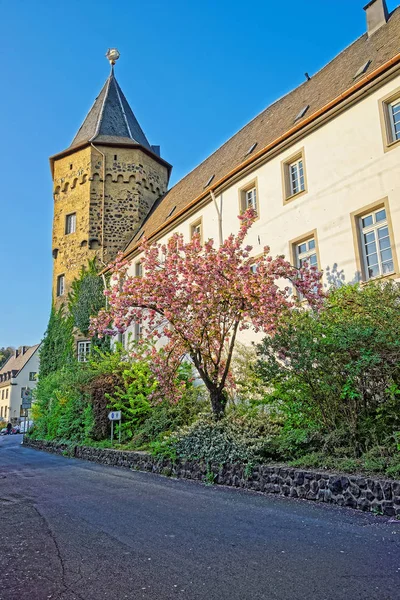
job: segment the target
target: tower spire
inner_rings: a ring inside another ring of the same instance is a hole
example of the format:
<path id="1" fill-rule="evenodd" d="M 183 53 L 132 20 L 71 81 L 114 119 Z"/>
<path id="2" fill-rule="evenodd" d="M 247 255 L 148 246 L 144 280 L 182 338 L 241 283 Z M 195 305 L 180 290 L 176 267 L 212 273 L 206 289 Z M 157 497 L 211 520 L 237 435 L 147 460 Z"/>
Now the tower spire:
<path id="1" fill-rule="evenodd" d="M 86 142 L 137 144 L 147 148 L 152 149 L 114 75 L 114 66 L 120 55 L 117 48 L 109 48 L 105 55 L 111 66 L 111 71 L 101 91 L 72 142 L 70 148 Z"/>

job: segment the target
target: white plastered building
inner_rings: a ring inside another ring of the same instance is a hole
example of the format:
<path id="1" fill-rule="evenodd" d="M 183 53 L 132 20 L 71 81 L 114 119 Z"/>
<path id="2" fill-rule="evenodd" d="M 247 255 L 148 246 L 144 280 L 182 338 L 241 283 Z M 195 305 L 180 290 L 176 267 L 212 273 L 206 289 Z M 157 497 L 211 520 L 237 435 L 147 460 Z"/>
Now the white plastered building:
<path id="1" fill-rule="evenodd" d="M 125 249 L 125 255 L 131 263 L 130 274 L 140 276 L 141 240 L 164 243 L 177 231 L 188 240 L 197 231 L 203 239 L 220 239 L 220 227 L 224 238 L 239 228 L 238 214 L 250 205 L 257 210 L 257 218 L 247 237 L 256 257 L 267 244 L 273 256 L 283 254 L 298 266 L 306 259 L 321 269 L 325 287 L 335 284 L 399 277 L 400 217 L 400 6 L 389 15 L 385 0 L 373 0 L 365 7 L 368 31 L 342 52 L 316 74 L 307 77 L 303 84 L 267 108 L 165 194 L 154 206 Z M 126 335 L 138 338 L 141 334 L 140 328 L 132 326 Z"/>

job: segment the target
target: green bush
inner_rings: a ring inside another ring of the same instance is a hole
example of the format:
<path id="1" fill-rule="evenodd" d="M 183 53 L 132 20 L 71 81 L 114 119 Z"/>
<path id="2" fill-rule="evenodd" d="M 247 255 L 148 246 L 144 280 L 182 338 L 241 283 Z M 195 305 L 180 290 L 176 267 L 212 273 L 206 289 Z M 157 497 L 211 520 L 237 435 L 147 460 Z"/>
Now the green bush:
<path id="1" fill-rule="evenodd" d="M 122 414 L 121 431 L 121 441 L 131 440 L 135 433 L 143 424 L 150 415 L 152 409 L 150 401 L 150 397 L 156 386 L 155 382 L 147 362 L 138 360 L 131 363 L 126 364 L 122 374 L 122 384 L 116 387 L 113 393 L 108 395 L 109 405 L 112 410 L 120 410 Z M 120 434 L 118 425 L 116 429 L 116 434 Z"/>
<path id="2" fill-rule="evenodd" d="M 103 279 L 99 275 L 99 270 L 97 264 L 97 258 L 89 260 L 87 266 L 82 267 L 78 278 L 73 281 L 71 286 L 71 290 L 68 296 L 68 309 L 75 326 L 84 336 L 88 336 L 90 324 L 90 317 L 95 315 L 105 306 L 104 285 Z"/>
<path id="3" fill-rule="evenodd" d="M 50 374 L 75 363 L 73 333 L 73 320 L 70 316 L 65 314 L 64 308 L 60 307 L 58 310 L 52 305 L 48 326 L 46 331 L 39 351 L 40 355 L 40 378 L 45 378 Z"/>
<path id="4" fill-rule="evenodd" d="M 35 424 L 31 436 L 38 439 L 59 439 L 80 442 L 90 438 L 94 424 L 92 404 L 85 390 L 88 378 L 88 371 L 83 367 L 75 367 L 73 368 L 65 368 L 40 379 L 35 391 L 35 402 L 33 406 L 33 417 Z"/>
<path id="5" fill-rule="evenodd" d="M 204 413 L 191 425 L 182 428 L 165 439 L 163 447 L 169 451 L 173 450 L 178 458 L 221 464 L 229 462 L 241 462 L 246 463 L 256 460 L 262 460 L 266 457 L 271 457 L 274 451 L 274 441 L 279 425 L 273 422 L 266 413 L 238 415 L 231 411 L 223 419 L 216 421 L 212 415 Z"/>
<path id="6" fill-rule="evenodd" d="M 259 358 L 258 367 L 265 384 L 274 388 L 270 398 L 271 404 L 284 416 L 287 428 L 296 427 L 307 430 L 316 428 L 323 432 L 334 432 L 345 427 L 347 431 L 347 445 L 351 447 L 355 458 L 400 429 L 400 284 L 393 282 L 381 283 L 371 283 L 362 287 L 358 285 L 343 286 L 329 293 L 321 311 L 317 313 L 307 310 L 291 312 L 278 328 L 275 335 L 264 339 L 262 344 L 258 346 Z"/>

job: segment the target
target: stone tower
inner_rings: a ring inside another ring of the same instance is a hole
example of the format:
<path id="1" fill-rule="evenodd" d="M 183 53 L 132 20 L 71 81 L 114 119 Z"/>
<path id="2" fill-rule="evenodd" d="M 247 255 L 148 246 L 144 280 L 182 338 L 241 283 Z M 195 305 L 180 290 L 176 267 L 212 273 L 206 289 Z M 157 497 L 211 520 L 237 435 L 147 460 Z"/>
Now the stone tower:
<path id="1" fill-rule="evenodd" d="M 118 251 L 123 250 L 137 228 L 146 216 L 156 200 L 166 192 L 171 168 L 169 164 L 160 157 L 159 147 L 150 145 L 124 95 L 114 75 L 114 60 L 110 60 L 111 72 L 82 125 L 68 148 L 50 158 L 53 181 L 54 209 L 52 251 L 53 257 L 53 298 L 57 307 L 66 300 L 72 280 L 77 277 L 82 266 L 95 257 L 105 265 L 115 258 Z"/>

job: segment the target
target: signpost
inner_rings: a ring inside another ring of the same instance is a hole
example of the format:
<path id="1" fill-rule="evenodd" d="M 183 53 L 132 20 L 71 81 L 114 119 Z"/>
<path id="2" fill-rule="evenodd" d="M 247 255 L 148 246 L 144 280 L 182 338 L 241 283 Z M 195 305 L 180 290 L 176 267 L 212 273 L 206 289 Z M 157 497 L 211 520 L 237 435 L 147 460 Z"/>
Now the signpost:
<path id="1" fill-rule="evenodd" d="M 108 418 L 111 422 L 111 445 L 113 444 L 114 426 L 114 421 L 119 421 L 119 443 L 121 443 L 121 411 L 112 411 L 108 414 Z"/>

